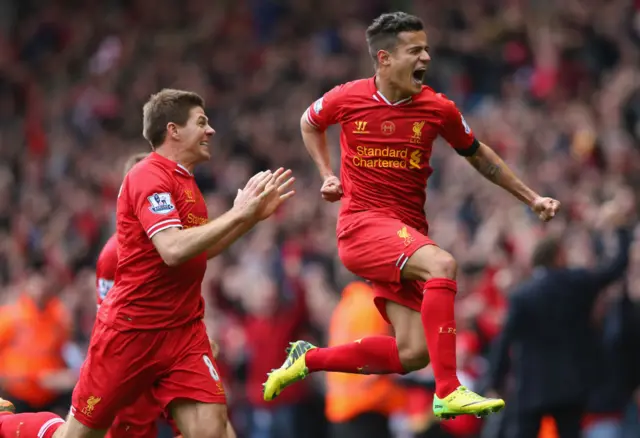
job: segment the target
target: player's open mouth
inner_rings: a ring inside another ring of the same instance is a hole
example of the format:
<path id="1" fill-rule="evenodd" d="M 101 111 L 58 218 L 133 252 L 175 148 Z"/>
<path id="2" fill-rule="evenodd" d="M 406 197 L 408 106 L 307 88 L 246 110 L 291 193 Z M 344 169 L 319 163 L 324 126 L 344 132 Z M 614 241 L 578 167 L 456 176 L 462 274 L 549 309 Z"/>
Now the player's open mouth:
<path id="1" fill-rule="evenodd" d="M 200 145 L 206 147 L 208 147 L 208 142 L 200 142 Z"/>
<path id="2" fill-rule="evenodd" d="M 413 83 L 421 85 L 423 82 L 426 71 L 426 67 L 420 67 L 415 70 L 414 70 L 412 74 Z"/>

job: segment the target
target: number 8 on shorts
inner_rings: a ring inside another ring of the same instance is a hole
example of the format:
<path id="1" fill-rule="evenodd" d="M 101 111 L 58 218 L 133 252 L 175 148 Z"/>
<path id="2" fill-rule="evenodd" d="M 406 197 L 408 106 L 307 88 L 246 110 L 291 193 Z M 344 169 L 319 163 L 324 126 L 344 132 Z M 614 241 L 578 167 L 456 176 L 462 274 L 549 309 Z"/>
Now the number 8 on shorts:
<path id="1" fill-rule="evenodd" d="M 214 365 L 211 359 L 205 354 L 204 356 L 203 354 L 203 360 L 205 364 L 209 370 L 211 376 L 215 381 L 219 381 L 220 379 L 219 375 L 216 370 Z"/>

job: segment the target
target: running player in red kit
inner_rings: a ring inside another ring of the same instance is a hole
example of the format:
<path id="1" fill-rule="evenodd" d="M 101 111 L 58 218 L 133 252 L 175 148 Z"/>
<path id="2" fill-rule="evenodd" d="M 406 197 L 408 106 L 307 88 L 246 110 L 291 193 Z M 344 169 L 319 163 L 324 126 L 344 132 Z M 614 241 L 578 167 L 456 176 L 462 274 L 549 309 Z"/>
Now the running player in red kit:
<path id="1" fill-rule="evenodd" d="M 60 436 L 68 438 L 103 437 L 119 411 L 148 391 L 171 414 L 185 438 L 224 438 L 228 436 L 225 394 L 213 356 L 203 321 L 204 309 L 201 287 L 207 259 L 218 254 L 260 221 L 270 216 L 280 204 L 293 195 L 288 189 L 293 181 L 289 171 L 261 172 L 254 176 L 238 194 L 231 210 L 217 218 L 209 221 L 205 202 L 192 174 L 195 165 L 210 159 L 209 140 L 215 132 L 208 123 L 202 98 L 194 93 L 177 90 L 164 90 L 152 96 L 143 109 L 143 133 L 154 151 L 124 177 L 117 203 L 117 223 L 118 265 L 114 285 L 99 310 L 86 359 L 73 395 L 71 412 Z"/>
<path id="2" fill-rule="evenodd" d="M 106 436 L 108 438 L 154 438 L 158 435 L 157 419 L 163 415 L 163 407 L 154 400 L 151 391 L 141 394 L 135 403 L 119 411 Z M 96 265 L 96 300 L 99 308 L 113 286 L 118 260 L 116 235 L 114 234 L 107 242 L 100 253 Z M 139 153 L 130 157 L 125 164 L 124 174 L 126 175 L 133 166 L 147 157 L 149 153 Z M 229 421 L 227 432 L 229 438 L 235 438 L 235 433 Z M 180 435 L 174 421 L 168 420 L 175 434 Z M 212 348 L 216 346 L 210 341 Z M 213 350 L 214 359 L 217 354 Z"/>
<path id="3" fill-rule="evenodd" d="M 421 19 L 401 12 L 380 15 L 367 30 L 367 42 L 376 67 L 376 76 L 337 86 L 308 108 L 301 120 L 302 137 L 324 180 L 321 192 L 324 199 L 331 202 L 342 200 L 337 229 L 339 255 L 345 266 L 355 274 L 371 281 L 376 293 L 375 303 L 385 319 L 393 325 L 396 337 L 378 336 L 366 337 L 346 345 L 329 348 L 317 348 L 303 340 L 293 343 L 285 363 L 270 374 L 264 386 L 264 400 L 271 400 L 287 386 L 315 371 L 373 374 L 405 373 L 425 367 L 431 361 L 436 381 L 436 393 L 433 404 L 434 415 L 444 419 L 463 414 L 486 415 L 504 408 L 504 400 L 485 398 L 460 385 L 456 372 L 454 303 L 456 292 L 456 263 L 452 255 L 438 247 L 428 236 L 428 226 L 424 210 L 427 180 L 433 170 L 429 165 L 433 141 L 440 135 L 484 176 L 526 204 L 544 221 L 552 219 L 560 206 L 558 201 L 540 196 L 520 181 L 490 147 L 478 141 L 453 102 L 423 84 L 423 77 L 430 60 L 427 36 Z M 333 174 L 324 132 L 332 124 L 341 124 L 341 164 L 340 179 Z"/>
<path id="4" fill-rule="evenodd" d="M 150 391 L 141 394 L 135 402 L 119 411 L 106 436 L 110 438 L 128 437 L 135 438 L 154 438 L 158 435 L 157 420 L 163 413 L 163 407 L 154 400 L 152 392 Z M 114 234 L 107 242 L 100 253 L 96 265 L 96 299 L 99 308 L 113 286 L 118 260 L 116 235 Z M 126 175 L 133 166 L 147 157 L 148 153 L 139 153 L 129 158 L 125 164 L 124 174 Z"/>

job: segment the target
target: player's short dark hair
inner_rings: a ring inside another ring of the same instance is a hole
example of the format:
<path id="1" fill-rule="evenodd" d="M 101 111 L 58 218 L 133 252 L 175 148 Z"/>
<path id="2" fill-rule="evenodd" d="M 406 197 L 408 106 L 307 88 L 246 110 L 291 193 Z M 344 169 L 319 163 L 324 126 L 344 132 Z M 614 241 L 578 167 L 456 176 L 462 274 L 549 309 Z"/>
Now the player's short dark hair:
<path id="1" fill-rule="evenodd" d="M 143 136 L 151 145 L 153 150 L 164 142 L 166 135 L 166 128 L 168 123 L 174 123 L 180 126 L 184 126 L 188 122 L 190 110 L 195 107 L 200 107 L 204 108 L 204 99 L 196 93 L 188 91 L 172 89 L 164 89 L 159 92 L 152 95 L 143 107 Z"/>
<path id="2" fill-rule="evenodd" d="M 146 152 L 142 152 L 130 156 L 126 161 L 124 167 L 124 175 L 126 175 L 131 169 L 134 165 L 141 161 L 149 155 L 150 154 Z"/>
<path id="3" fill-rule="evenodd" d="M 377 62 L 377 54 L 379 50 L 385 50 L 391 52 L 395 47 L 397 40 L 397 36 L 402 32 L 415 32 L 424 30 L 424 24 L 422 20 L 416 16 L 402 12 L 384 13 L 376 18 L 366 31 L 366 38 L 368 45 L 370 54 L 374 61 Z"/>
<path id="4" fill-rule="evenodd" d="M 554 264 L 562 246 L 562 239 L 558 236 L 555 235 L 542 238 L 534 247 L 532 258 L 532 263 L 534 267 L 553 267 Z"/>

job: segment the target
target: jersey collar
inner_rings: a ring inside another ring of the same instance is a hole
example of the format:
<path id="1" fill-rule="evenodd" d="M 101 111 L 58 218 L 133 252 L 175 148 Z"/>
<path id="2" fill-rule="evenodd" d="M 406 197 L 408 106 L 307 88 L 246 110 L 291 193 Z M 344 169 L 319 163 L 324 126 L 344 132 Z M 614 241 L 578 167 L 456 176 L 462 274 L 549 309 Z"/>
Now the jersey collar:
<path id="1" fill-rule="evenodd" d="M 378 102 L 384 103 L 390 106 L 397 106 L 405 104 L 412 102 L 412 96 L 392 103 L 377 89 L 375 82 L 375 75 L 370 80 L 370 87 L 373 93 L 372 98 Z"/>
<path id="2" fill-rule="evenodd" d="M 193 177 L 193 174 L 184 166 L 165 157 L 161 155 L 156 152 L 152 152 L 149 157 L 153 160 L 161 164 L 167 168 L 172 169 L 177 173 L 183 176 L 188 177 Z"/>

